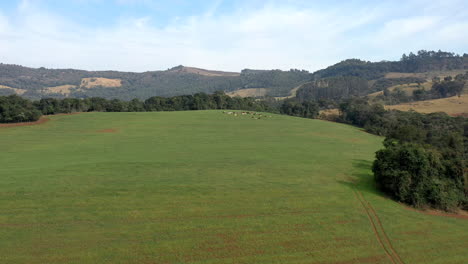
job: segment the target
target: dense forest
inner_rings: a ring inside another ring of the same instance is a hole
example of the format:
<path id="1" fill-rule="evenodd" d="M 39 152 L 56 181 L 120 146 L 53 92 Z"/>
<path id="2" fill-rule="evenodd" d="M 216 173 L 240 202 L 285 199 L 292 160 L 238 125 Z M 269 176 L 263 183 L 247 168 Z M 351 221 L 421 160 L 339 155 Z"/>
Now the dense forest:
<path id="1" fill-rule="evenodd" d="M 341 76 L 339 77 L 334 77 L 322 79 L 308 83 L 302 86 L 297 92 L 296 96 L 298 100 L 303 101 L 326 99 L 337 100 L 366 95 L 369 93 L 369 88 L 368 81 L 359 77 L 347 76 Z"/>

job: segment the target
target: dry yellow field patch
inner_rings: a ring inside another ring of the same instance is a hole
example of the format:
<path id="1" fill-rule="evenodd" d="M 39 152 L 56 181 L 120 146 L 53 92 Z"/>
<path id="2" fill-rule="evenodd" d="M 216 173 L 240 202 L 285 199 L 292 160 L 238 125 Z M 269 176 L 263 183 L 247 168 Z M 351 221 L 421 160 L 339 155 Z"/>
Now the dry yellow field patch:
<path id="1" fill-rule="evenodd" d="M 250 89 L 243 89 L 232 92 L 227 93 L 228 96 L 233 97 L 239 96 L 240 97 L 259 97 L 264 96 L 266 95 L 268 90 L 265 88 L 252 88 Z"/>
<path id="2" fill-rule="evenodd" d="M 428 80 L 432 80 L 432 78 L 437 77 L 443 78 L 449 76 L 455 77 L 457 75 L 466 73 L 466 70 L 451 70 L 447 71 L 436 71 L 420 73 L 409 73 L 391 72 L 386 74 L 384 78 L 400 78 L 413 77 L 422 78 Z"/>
<path id="3" fill-rule="evenodd" d="M 121 87 L 122 83 L 121 79 L 113 79 L 94 77 L 96 78 L 83 78 L 80 85 L 80 88 L 84 88 L 89 89 L 96 87 Z"/>
<path id="4" fill-rule="evenodd" d="M 45 89 L 44 90 L 45 93 L 58 93 L 64 95 L 68 95 L 71 93 L 71 89 L 76 88 L 76 86 L 72 85 L 60 85 L 62 86 L 49 87 Z"/>
<path id="5" fill-rule="evenodd" d="M 468 95 L 465 94 L 460 97 L 457 96 L 453 97 L 431 100 L 408 103 L 397 105 L 388 105 L 384 107 L 387 109 L 392 109 L 404 111 L 408 111 L 412 110 L 423 113 L 444 112 L 450 115 L 468 115 Z"/>
<path id="6" fill-rule="evenodd" d="M 26 92 L 28 91 L 24 89 L 13 88 L 8 86 L 2 85 L 0 85 L 0 89 L 8 89 L 12 90 L 18 95 L 22 95 Z"/>
<path id="7" fill-rule="evenodd" d="M 404 91 L 407 96 L 412 96 L 413 92 L 416 90 L 423 88 L 427 91 L 431 90 L 432 88 L 432 82 L 425 82 L 420 85 L 416 83 L 415 83 L 396 85 L 388 88 L 389 91 L 393 92 L 399 89 L 403 91 Z M 378 91 L 380 92 L 375 92 L 368 95 L 366 95 L 370 98 L 373 98 L 383 94 L 383 91 Z"/>

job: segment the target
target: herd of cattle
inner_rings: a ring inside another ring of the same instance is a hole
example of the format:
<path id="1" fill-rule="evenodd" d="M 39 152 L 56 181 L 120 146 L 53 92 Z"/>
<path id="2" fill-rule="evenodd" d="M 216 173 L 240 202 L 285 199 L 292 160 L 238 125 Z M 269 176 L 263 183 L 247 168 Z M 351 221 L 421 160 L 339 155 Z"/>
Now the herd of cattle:
<path id="1" fill-rule="evenodd" d="M 270 118 L 273 116 L 268 116 L 260 113 L 254 112 L 235 112 L 231 111 L 227 112 L 228 111 L 223 111 L 223 114 L 232 115 L 236 117 L 239 116 L 251 116 L 252 119 Z"/>

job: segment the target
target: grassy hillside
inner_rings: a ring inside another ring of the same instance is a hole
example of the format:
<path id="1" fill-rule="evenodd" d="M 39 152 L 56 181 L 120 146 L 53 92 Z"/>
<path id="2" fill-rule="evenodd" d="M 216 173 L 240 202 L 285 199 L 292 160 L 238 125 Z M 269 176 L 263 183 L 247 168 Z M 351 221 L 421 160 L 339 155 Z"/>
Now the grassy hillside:
<path id="1" fill-rule="evenodd" d="M 468 257 L 466 246 L 468 227 L 467 220 L 427 214 L 410 210 L 380 195 L 374 189 L 370 168 L 375 151 L 380 148 L 382 139 L 349 126 L 328 122 L 274 115 L 259 120 L 246 116 L 227 115 L 219 111 L 198 111 L 194 112 L 122 113 L 91 113 L 68 116 L 51 116 L 51 121 L 34 126 L 0 128 L 0 174 L 2 178 L 0 182 L 0 262 L 8 263 L 320 263 L 464 263 Z"/>
<path id="2" fill-rule="evenodd" d="M 238 90 L 231 92 L 227 93 L 228 96 L 235 97 L 237 96 L 242 97 L 252 97 L 256 98 L 259 97 L 263 97 L 267 95 L 268 91 L 268 89 L 264 88 L 252 88 L 250 89 L 244 89 Z"/>
<path id="3" fill-rule="evenodd" d="M 396 90 L 400 90 L 404 92 L 407 96 L 412 96 L 414 91 L 420 89 L 424 89 L 427 91 L 431 90 L 432 86 L 432 82 L 426 82 L 422 83 L 409 83 L 392 86 L 386 89 L 391 92 L 395 92 Z M 371 99 L 384 94 L 384 91 L 378 91 L 380 92 L 375 92 L 367 95 L 367 97 L 371 98 Z"/>
<path id="4" fill-rule="evenodd" d="M 455 116 L 468 116 L 468 94 L 465 94 L 460 97 L 457 96 L 453 97 L 431 100 L 422 101 L 407 103 L 396 105 L 392 105 L 384 106 L 388 109 L 394 109 L 403 111 L 407 111 L 412 110 L 423 113 L 444 112 L 450 115 Z"/>

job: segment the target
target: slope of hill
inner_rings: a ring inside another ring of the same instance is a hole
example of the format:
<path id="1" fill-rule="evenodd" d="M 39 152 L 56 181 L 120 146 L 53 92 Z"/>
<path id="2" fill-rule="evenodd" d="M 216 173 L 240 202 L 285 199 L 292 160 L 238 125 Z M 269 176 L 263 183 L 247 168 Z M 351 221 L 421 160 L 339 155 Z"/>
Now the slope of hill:
<path id="1" fill-rule="evenodd" d="M 447 52 L 439 51 L 438 52 L 421 50 L 416 54 L 411 53 L 407 56 L 405 53 L 399 61 L 392 61 L 370 62 L 357 59 L 351 59 L 343 61 L 327 68 L 314 73 L 314 79 L 342 76 L 354 76 L 370 80 L 382 78 L 391 73 L 419 73 L 439 71 L 447 72 L 447 71 L 468 69 L 468 53 L 462 56 Z M 386 78 L 393 78 L 397 77 L 396 75 L 391 75 Z"/>
<path id="2" fill-rule="evenodd" d="M 190 67 L 179 66 L 165 71 L 158 71 L 139 73 L 108 71 L 87 71 L 68 69 L 48 69 L 42 68 L 36 69 L 13 65 L 0 64 L 0 93 L 3 95 L 15 93 L 34 99 L 49 97 L 57 98 L 70 97 L 82 98 L 87 97 L 98 97 L 123 99 L 127 100 L 135 98 L 145 99 L 154 96 L 171 96 L 193 94 L 200 92 L 211 93 L 217 91 L 231 92 L 242 89 L 264 88 L 266 95 L 275 96 L 287 96 L 290 90 L 302 83 L 310 80 L 311 76 L 309 72 L 293 70 L 289 71 L 270 70 L 272 71 L 245 70 L 240 73 L 213 71 Z"/>
<path id="3" fill-rule="evenodd" d="M 187 112 L 131 113 L 90 113 L 68 116 L 50 116 L 51 121 L 35 126 L 0 128 L 0 170 L 1 224 L 0 255 L 3 263 L 292 263 L 409 263 L 414 264 L 463 263 L 468 257 L 466 249 L 467 220 L 427 214 L 412 210 L 385 197 L 376 191 L 370 167 L 376 151 L 381 147 L 382 139 L 350 126 L 328 122 L 274 115 L 263 119 L 254 119 L 249 116 L 224 114 L 220 111 L 193 111 Z"/>
<path id="4" fill-rule="evenodd" d="M 468 94 L 464 94 L 460 97 L 456 96 L 452 97 L 432 100 L 420 101 L 395 105 L 388 105 L 384 107 L 387 109 L 392 109 L 404 111 L 408 111 L 412 110 L 423 113 L 444 112 L 450 115 L 455 116 L 463 116 L 468 117 Z"/>
<path id="5" fill-rule="evenodd" d="M 427 91 L 431 90 L 432 86 L 432 82 L 425 82 L 423 83 L 408 83 L 392 86 L 388 88 L 387 87 L 388 91 L 393 92 L 397 90 L 400 90 L 404 92 L 407 96 L 411 96 L 415 90 L 421 89 L 425 89 Z M 385 94 L 384 93 L 384 91 L 379 91 L 366 95 L 370 98 Z"/>
<path id="6" fill-rule="evenodd" d="M 228 96 L 235 97 L 237 96 L 242 97 L 252 97 L 256 98 L 259 97 L 263 97 L 267 95 L 268 91 L 266 88 L 252 88 L 248 89 L 244 89 L 238 90 L 231 92 L 227 93 Z"/>
<path id="7" fill-rule="evenodd" d="M 236 77 L 240 75 L 240 73 L 232 72 L 213 71 L 192 67 L 178 66 L 168 70 L 168 72 L 173 73 L 189 73 L 207 76 L 216 77 L 214 76 L 221 77 Z"/>
<path id="8" fill-rule="evenodd" d="M 369 62 L 356 59 L 346 60 L 322 70 L 313 73 L 313 81 L 305 84 L 298 90 L 298 99 L 303 100 L 332 99 L 343 99 L 352 96 L 361 96 L 374 93 L 375 95 L 387 88 L 397 85 L 408 85 L 414 83 L 423 83 L 431 81 L 433 77 L 438 77 L 442 79 L 448 76 L 454 77 L 459 74 L 464 74 L 468 69 L 468 53 L 462 56 L 447 52 L 419 51 L 416 55 L 411 52 L 409 56 L 403 55 L 400 61 Z M 326 87 L 321 84 L 327 83 Z"/>
<path id="9" fill-rule="evenodd" d="M 364 79 L 359 77 L 349 76 L 339 76 L 337 77 L 333 77 L 325 78 L 310 82 L 303 85 L 297 91 L 296 95 L 299 100 L 303 101 L 310 100 L 327 99 L 338 100 L 356 96 L 362 96 L 368 94 L 369 90 L 370 90 L 368 81 Z"/>

